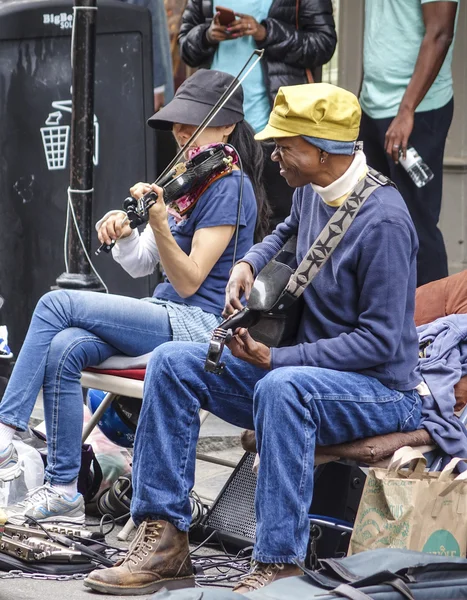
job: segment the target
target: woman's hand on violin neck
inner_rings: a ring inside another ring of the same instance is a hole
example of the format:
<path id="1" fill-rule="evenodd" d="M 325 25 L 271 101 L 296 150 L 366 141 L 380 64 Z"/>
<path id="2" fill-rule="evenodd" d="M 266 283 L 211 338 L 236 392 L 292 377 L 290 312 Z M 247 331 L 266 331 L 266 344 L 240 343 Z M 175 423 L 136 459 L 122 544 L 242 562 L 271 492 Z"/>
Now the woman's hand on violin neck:
<path id="1" fill-rule="evenodd" d="M 226 289 L 225 305 L 223 315 L 226 317 L 238 310 L 242 310 L 244 308 L 240 300 L 243 295 L 247 301 L 248 299 L 254 282 L 254 278 L 252 268 L 250 264 L 246 262 L 240 262 L 233 267 Z"/>
<path id="2" fill-rule="evenodd" d="M 164 193 L 163 189 L 155 184 L 151 184 L 142 182 L 138 182 L 133 186 L 129 190 L 132 197 L 138 200 L 148 193 L 152 191 L 157 194 L 157 200 L 149 210 L 149 223 L 153 230 L 161 227 L 159 226 L 165 226 L 167 223 L 168 214 L 164 200 Z"/>
<path id="3" fill-rule="evenodd" d="M 149 223 L 153 230 L 157 231 L 161 227 L 168 227 L 168 216 L 167 209 L 166 205 L 164 201 L 164 192 L 162 188 L 152 183 L 148 191 L 154 191 L 157 195 L 157 199 L 155 203 L 150 207 L 149 211 Z"/>
<path id="4" fill-rule="evenodd" d="M 247 329 L 243 328 L 236 329 L 236 331 L 230 342 L 227 344 L 233 355 L 238 358 L 258 367 L 268 370 L 271 368 L 271 356 L 270 349 L 265 345 L 254 340 L 250 335 Z"/>
<path id="5" fill-rule="evenodd" d="M 113 241 L 127 237 L 132 233 L 132 229 L 131 229 L 128 221 L 123 224 L 123 221 L 126 217 L 125 212 L 121 211 L 115 214 L 111 214 L 101 225 L 98 231 L 98 238 L 101 244 L 105 244 L 110 245 Z"/>

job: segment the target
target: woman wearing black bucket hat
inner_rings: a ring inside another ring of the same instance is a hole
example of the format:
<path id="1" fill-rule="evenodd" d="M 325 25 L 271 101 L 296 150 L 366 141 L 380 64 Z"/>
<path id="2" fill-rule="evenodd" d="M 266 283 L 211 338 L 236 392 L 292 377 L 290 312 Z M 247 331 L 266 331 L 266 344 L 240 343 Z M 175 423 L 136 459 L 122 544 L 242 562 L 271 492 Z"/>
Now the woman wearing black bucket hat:
<path id="1" fill-rule="evenodd" d="M 190 67 L 211 68 L 235 74 L 254 49 L 263 49 L 264 58 L 253 70 L 244 85 L 244 109 L 247 120 L 257 132 L 262 131 L 266 125 L 279 87 L 301 84 L 321 80 L 321 67 L 330 60 L 335 50 L 337 38 L 331 0 L 218 0 L 188 0 L 182 16 L 178 39 L 181 58 Z M 264 148 L 264 178 L 268 201 L 271 207 L 273 225 L 280 223 L 289 215 L 292 201 L 293 190 L 280 175 L 277 165 L 270 157 L 274 147 L 267 141 L 262 143 Z M 229 24 L 229 13 L 232 20 Z"/>
<path id="2" fill-rule="evenodd" d="M 199 197 L 182 218 L 163 203 L 163 190 L 155 186 L 159 199 L 151 209 L 149 223 L 141 234 L 120 223 L 125 214 L 118 210 L 107 214 L 97 225 L 99 240 L 107 243 L 117 239 L 112 256 L 134 277 L 148 275 L 161 262 L 165 280 L 156 287 L 153 298 L 142 300 L 118 296 L 67 290 L 53 291 L 39 301 L 0 407 L 0 481 L 14 478 L 20 468 L 12 440 L 15 429 L 25 430 L 41 387 L 43 392 L 48 439 L 48 462 L 45 485 L 32 491 L 25 502 L 6 508 L 10 521 L 21 522 L 29 516 L 42 520 L 84 524 L 84 502 L 77 490 L 77 479 L 80 466 L 82 421 L 82 393 L 79 374 L 86 367 L 99 364 L 114 355 L 141 356 L 168 340 L 206 341 L 221 319 L 225 289 L 234 255 L 241 173 L 237 168 L 232 173 L 213 182 Z M 236 255 L 239 260 L 265 229 L 264 192 L 260 184 L 262 159 L 261 147 L 254 142 L 252 129 L 243 119 L 243 94 L 240 87 L 196 141 L 198 147 L 226 141 L 235 146 L 245 170 Z M 222 72 L 200 70 L 186 81 L 169 104 L 149 120 L 149 126 L 172 130 L 179 145 L 183 145 L 232 81 L 233 77 Z M 131 188 L 132 196 L 139 197 L 151 188 L 150 184 L 139 183 Z"/>

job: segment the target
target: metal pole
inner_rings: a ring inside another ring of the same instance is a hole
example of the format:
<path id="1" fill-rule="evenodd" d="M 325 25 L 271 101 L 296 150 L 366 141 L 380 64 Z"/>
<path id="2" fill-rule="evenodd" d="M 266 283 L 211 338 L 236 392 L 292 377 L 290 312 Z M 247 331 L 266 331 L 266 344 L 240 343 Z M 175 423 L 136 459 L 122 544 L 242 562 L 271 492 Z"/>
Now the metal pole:
<path id="1" fill-rule="evenodd" d="M 75 0 L 71 55 L 72 59 L 72 105 L 70 151 L 70 188 L 67 200 L 72 203 L 69 207 L 68 242 L 67 248 L 68 268 L 56 281 L 59 288 L 103 291 L 103 287 L 92 270 L 86 254 L 90 255 L 92 224 L 94 127 L 94 91 L 95 69 L 96 27 L 96 0 Z"/>

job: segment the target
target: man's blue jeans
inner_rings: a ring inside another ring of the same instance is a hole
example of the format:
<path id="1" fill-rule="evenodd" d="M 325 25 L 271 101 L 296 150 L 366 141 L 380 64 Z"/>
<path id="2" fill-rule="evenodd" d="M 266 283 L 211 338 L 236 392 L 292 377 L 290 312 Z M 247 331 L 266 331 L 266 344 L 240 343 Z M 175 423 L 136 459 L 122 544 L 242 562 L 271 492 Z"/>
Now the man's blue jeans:
<path id="1" fill-rule="evenodd" d="M 286 367 L 265 371 L 233 357 L 228 350 L 224 350 L 225 370 L 221 376 L 204 372 L 207 344 L 174 342 L 157 347 L 152 354 L 145 378 L 144 399 L 136 436 L 133 472 L 132 516 L 137 524 L 146 518 L 168 520 L 180 530 L 187 531 L 192 517 L 188 495 L 194 484 L 195 457 L 199 428 L 198 412 L 201 407 L 237 426 L 255 430 L 260 460 L 256 498 L 257 531 L 254 558 L 261 562 L 291 562 L 305 559 L 309 530 L 308 513 L 313 493 L 314 454 L 316 445 L 330 445 L 370 436 L 417 429 L 420 420 L 421 402 L 418 393 L 414 391 L 404 393 L 386 388 L 376 379 L 350 372 L 342 372 L 312 367 Z"/>
<path id="2" fill-rule="evenodd" d="M 0 408 L 0 422 L 25 430 L 41 387 L 43 387 L 44 407 L 48 445 L 48 462 L 45 479 L 55 483 L 69 483 L 77 478 L 80 466 L 83 419 L 83 399 L 79 373 L 86 367 L 98 364 L 116 353 L 137 356 L 151 352 L 156 346 L 172 339 L 172 332 L 166 307 L 145 301 L 114 295 L 107 295 L 93 292 L 60 290 L 48 293 L 40 299 L 33 315 L 27 335 L 17 360 Z"/>

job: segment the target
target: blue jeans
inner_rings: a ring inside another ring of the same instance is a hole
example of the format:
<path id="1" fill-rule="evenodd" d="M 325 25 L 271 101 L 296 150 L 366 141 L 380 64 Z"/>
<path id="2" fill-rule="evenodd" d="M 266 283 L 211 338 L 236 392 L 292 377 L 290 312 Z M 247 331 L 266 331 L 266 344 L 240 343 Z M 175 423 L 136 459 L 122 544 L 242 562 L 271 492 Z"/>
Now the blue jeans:
<path id="1" fill-rule="evenodd" d="M 235 425 L 255 430 L 260 460 L 256 498 L 257 525 L 254 558 L 261 562 L 291 562 L 295 559 L 304 560 L 309 536 L 308 512 L 312 501 L 315 446 L 335 444 L 366 437 L 398 431 L 412 431 L 420 425 L 421 402 L 417 391 L 401 392 L 388 389 L 377 380 L 360 374 L 309 367 L 286 367 L 265 371 L 233 357 L 228 350 L 224 350 L 225 370 L 221 376 L 204 372 L 207 344 L 173 342 L 156 348 L 150 358 L 144 385 L 144 399 L 136 436 L 133 470 L 132 516 L 137 524 L 145 518 L 167 520 L 183 531 L 188 530 L 191 518 L 188 494 L 194 484 L 196 446 L 199 432 L 198 409 L 203 408 Z"/>
<path id="2" fill-rule="evenodd" d="M 86 367 L 96 365 L 115 354 L 137 356 L 150 352 L 157 346 L 173 338 L 166 307 L 145 301 L 114 295 L 107 295 L 93 292 L 60 290 L 48 293 L 40 299 L 33 314 L 29 329 L 12 374 L 0 408 L 0 422 L 25 431 L 41 386 L 43 390 L 44 407 L 48 445 L 48 462 L 45 479 L 54 483 L 69 483 L 77 478 L 80 466 L 83 419 L 83 399 L 79 373 Z"/>

